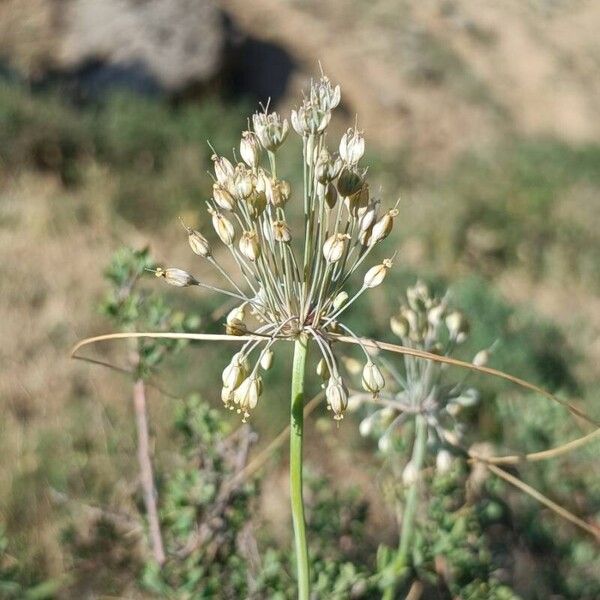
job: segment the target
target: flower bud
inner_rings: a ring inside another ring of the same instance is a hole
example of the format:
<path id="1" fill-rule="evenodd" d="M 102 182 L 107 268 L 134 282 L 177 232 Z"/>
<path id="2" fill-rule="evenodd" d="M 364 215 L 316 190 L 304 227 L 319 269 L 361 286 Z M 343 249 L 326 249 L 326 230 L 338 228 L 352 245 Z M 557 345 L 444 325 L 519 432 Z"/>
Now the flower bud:
<path id="1" fill-rule="evenodd" d="M 365 146 L 363 134 L 355 129 L 348 129 L 341 139 L 339 149 L 340 157 L 347 163 L 351 165 L 356 165 L 364 153 Z"/>
<path id="2" fill-rule="evenodd" d="M 370 202 L 364 211 L 360 219 L 359 228 L 360 232 L 364 232 L 369 230 L 374 224 L 377 217 L 377 212 L 378 202 Z"/>
<path id="3" fill-rule="evenodd" d="M 484 366 L 488 363 L 490 356 L 490 352 L 487 348 L 476 353 L 472 361 L 472 364 L 479 367 Z"/>
<path id="4" fill-rule="evenodd" d="M 210 245 L 208 241 L 202 234 L 195 230 L 188 229 L 188 242 L 192 250 L 195 254 L 206 258 L 211 256 L 211 250 Z"/>
<path id="5" fill-rule="evenodd" d="M 460 311 L 453 311 L 447 315 L 445 320 L 450 336 L 458 343 L 462 343 L 466 338 L 469 330 L 469 326 L 468 322 L 464 316 Z"/>
<path id="6" fill-rule="evenodd" d="M 220 213 L 212 210 L 212 224 L 217 234 L 223 243 L 228 246 L 232 245 L 235 239 L 235 231 L 232 223 Z"/>
<path id="7" fill-rule="evenodd" d="M 155 272 L 155 277 L 163 277 L 167 283 L 176 287 L 185 287 L 196 284 L 197 280 L 187 272 L 178 268 L 166 268 L 168 269 L 157 268 Z"/>
<path id="8" fill-rule="evenodd" d="M 240 252 L 249 260 L 253 262 L 257 260 L 261 253 L 257 232 L 251 231 L 249 232 L 244 232 L 240 238 L 239 245 Z"/>
<path id="9" fill-rule="evenodd" d="M 215 175 L 219 183 L 223 185 L 227 185 L 227 184 L 234 174 L 234 168 L 230 161 L 226 158 L 213 154 L 211 158 L 214 164 Z"/>
<path id="10" fill-rule="evenodd" d="M 279 242 L 288 243 L 291 239 L 291 233 L 289 227 L 285 221 L 274 221 L 272 224 L 272 228 L 274 239 Z"/>
<path id="11" fill-rule="evenodd" d="M 374 224 L 370 241 L 370 245 L 373 245 L 386 238 L 393 228 L 393 219 L 399 214 L 397 209 L 391 209 L 378 221 Z"/>
<path id="12" fill-rule="evenodd" d="M 230 362 L 223 371 L 222 376 L 222 380 L 223 386 L 231 390 L 235 390 L 247 376 L 247 371 L 244 358 L 241 352 L 237 352 L 232 358 Z"/>
<path id="13" fill-rule="evenodd" d="M 252 375 L 242 381 L 238 388 L 234 392 L 233 401 L 238 407 L 238 412 L 243 413 L 243 422 L 245 422 L 249 416 L 249 411 L 254 409 L 262 392 L 262 379 L 260 376 Z"/>
<path id="14" fill-rule="evenodd" d="M 397 336 L 401 338 L 405 338 L 408 334 L 410 329 L 409 322 L 404 315 L 399 314 L 394 316 L 390 320 L 390 327 L 393 333 Z"/>
<path id="15" fill-rule="evenodd" d="M 260 365 L 263 370 L 268 370 L 272 367 L 273 361 L 273 352 L 270 348 L 262 353 L 260 360 Z"/>
<path id="16" fill-rule="evenodd" d="M 376 287 L 381 284 L 384 280 L 389 270 L 393 264 L 391 259 L 384 259 L 382 263 L 373 267 L 369 269 L 365 275 L 364 280 L 363 286 L 366 288 L 372 288 Z"/>
<path id="17" fill-rule="evenodd" d="M 285 140 L 288 134 L 289 126 L 287 119 L 282 120 L 278 113 L 255 113 L 252 118 L 253 128 L 260 142 L 265 149 L 269 151 L 274 151 L 278 149 Z"/>
<path id="18" fill-rule="evenodd" d="M 374 421 L 371 415 L 362 420 L 359 425 L 359 434 L 363 437 L 368 437 L 372 433 L 374 425 Z"/>
<path id="19" fill-rule="evenodd" d="M 440 323 L 443 317 L 447 307 L 443 301 L 439 303 L 434 305 L 428 310 L 427 315 L 427 319 L 430 324 L 435 327 Z"/>
<path id="20" fill-rule="evenodd" d="M 331 263 L 339 261 L 344 253 L 347 243 L 350 238 L 348 234 L 335 233 L 326 240 L 323 246 L 323 254 L 326 260 Z"/>
<path id="21" fill-rule="evenodd" d="M 330 376 L 330 371 L 326 361 L 323 356 L 317 364 L 316 371 L 317 375 L 324 381 L 329 380 Z"/>
<path id="22" fill-rule="evenodd" d="M 332 304 L 334 309 L 337 310 L 343 306 L 349 298 L 348 294 L 344 291 L 338 293 L 334 299 Z"/>
<path id="23" fill-rule="evenodd" d="M 392 441 L 390 433 L 385 433 L 378 441 L 378 448 L 380 452 L 385 453 L 389 452 L 392 446 Z"/>
<path id="24" fill-rule="evenodd" d="M 352 196 L 361 190 L 363 180 L 359 173 L 352 169 L 344 166 L 339 175 L 337 181 L 337 187 L 339 194 L 343 197 L 348 197 Z"/>
<path id="25" fill-rule="evenodd" d="M 348 399 L 348 391 L 340 378 L 330 377 L 326 392 L 326 397 L 328 405 L 334 413 L 334 420 L 340 420 L 343 418 L 343 414 L 347 407 Z"/>
<path id="26" fill-rule="evenodd" d="M 441 449 L 436 456 L 436 471 L 440 474 L 444 474 L 448 473 L 452 469 L 453 463 L 453 458 L 450 452 L 445 449 Z"/>
<path id="27" fill-rule="evenodd" d="M 408 487 L 414 484 L 418 479 L 419 473 L 411 459 L 406 465 L 402 473 L 402 481 L 405 486 Z"/>
<path id="28" fill-rule="evenodd" d="M 233 197 L 224 185 L 217 182 L 213 184 L 213 199 L 216 205 L 221 209 L 229 211 L 233 211 L 235 207 L 235 201 Z"/>
<path id="29" fill-rule="evenodd" d="M 258 166 L 261 151 L 260 142 L 257 135 L 253 132 L 249 131 L 243 131 L 240 143 L 240 154 L 245 163 L 250 167 L 254 169 Z"/>
<path id="30" fill-rule="evenodd" d="M 362 386 L 365 391 L 373 393 L 374 395 L 379 393 L 385 387 L 385 381 L 383 375 L 378 367 L 371 361 L 368 361 L 363 369 L 362 380 Z"/>

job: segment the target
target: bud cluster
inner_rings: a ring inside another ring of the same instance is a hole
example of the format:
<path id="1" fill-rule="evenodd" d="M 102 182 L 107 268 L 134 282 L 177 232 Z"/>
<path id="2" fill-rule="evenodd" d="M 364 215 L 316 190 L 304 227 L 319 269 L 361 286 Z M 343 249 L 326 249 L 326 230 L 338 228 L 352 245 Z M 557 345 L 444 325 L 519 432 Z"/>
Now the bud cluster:
<path id="1" fill-rule="evenodd" d="M 453 462 L 452 447 L 458 444 L 464 435 L 465 427 L 462 417 L 466 408 L 475 406 L 480 398 L 477 389 L 464 386 L 464 380 L 458 383 L 448 380 L 448 371 L 443 364 L 407 355 L 402 355 L 400 368 L 388 367 L 387 372 L 398 391 L 378 391 L 377 396 L 372 398 L 366 394 L 358 394 L 349 399 L 352 405 L 358 407 L 364 404 L 375 404 L 375 410 L 370 412 L 361 422 L 360 431 L 363 436 L 377 436 L 380 450 L 385 453 L 395 446 L 394 440 L 407 437 L 403 429 L 418 417 L 424 419 L 427 429 L 428 448 L 436 454 L 436 469 L 441 472 L 449 470 Z M 425 282 L 419 281 L 409 288 L 397 314 L 390 321 L 391 329 L 405 347 L 451 357 L 456 348 L 467 339 L 469 328 L 467 319 L 461 312 L 448 306 L 447 299 L 434 296 Z M 374 391 L 365 382 L 378 382 L 377 377 L 372 372 L 373 367 L 366 366 L 362 378 L 363 388 L 367 391 Z M 478 366 L 484 365 L 490 357 L 491 348 L 477 352 L 472 362 Z M 413 473 L 415 466 L 408 462 L 402 476 L 403 484 L 408 485 L 418 474 Z"/>
<path id="2" fill-rule="evenodd" d="M 291 113 L 290 120 L 264 108 L 252 116 L 250 129 L 241 134 L 237 162 L 215 153 L 212 157 L 214 175 L 212 197 L 206 201 L 210 223 L 223 249 L 213 248 L 203 233 L 185 226 L 190 247 L 195 254 L 210 262 L 226 280 L 228 289 L 213 288 L 180 269 L 159 270 L 156 274 L 178 287 L 194 285 L 224 293 L 239 300 L 241 306 L 228 315 L 225 325 L 227 335 L 255 335 L 228 368 L 228 380 L 223 382 L 223 399 L 226 405 L 237 409 L 246 418 L 257 402 L 262 390 L 262 381 L 256 369 L 270 363 L 271 346 L 277 339 L 293 339 L 301 333 L 316 341 L 327 367 L 326 400 L 336 419 L 341 419 L 348 403 L 348 395 L 331 348 L 331 333 L 352 334 L 338 317 L 365 292 L 381 284 L 392 266 L 392 259 L 387 259 L 367 270 L 361 286 L 353 291 L 349 288 L 351 275 L 361 268 L 375 246 L 389 235 L 398 214 L 397 207 L 381 211 L 379 199 L 372 198 L 366 176 L 366 169 L 359 165 L 365 151 L 364 135 L 357 127 L 349 128 L 333 150 L 327 147 L 326 138 L 333 111 L 341 101 L 341 89 L 324 76 L 312 84 L 300 106 Z M 302 193 L 303 219 L 302 228 L 294 229 L 286 212 L 293 197 L 292 185 L 277 172 L 277 153 L 292 129 L 301 137 L 303 184 Z M 383 387 L 382 373 L 369 358 L 363 376 L 364 389 L 376 395 Z M 261 352 L 255 366 L 238 381 L 242 367 L 254 351 Z M 225 269 L 216 258 L 224 252 L 230 254 L 237 269 L 235 273 Z"/>

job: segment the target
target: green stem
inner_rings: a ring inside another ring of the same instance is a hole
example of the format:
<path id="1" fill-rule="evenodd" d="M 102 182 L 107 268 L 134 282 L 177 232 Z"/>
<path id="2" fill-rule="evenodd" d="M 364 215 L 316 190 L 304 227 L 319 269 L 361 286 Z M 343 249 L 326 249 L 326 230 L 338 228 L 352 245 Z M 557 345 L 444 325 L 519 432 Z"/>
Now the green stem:
<path id="1" fill-rule="evenodd" d="M 302 489 L 302 465 L 304 390 L 305 366 L 306 362 L 308 338 L 303 334 L 295 340 L 291 392 L 290 465 L 290 486 L 291 508 L 294 531 L 298 585 L 298 600 L 309 600 L 309 568 Z"/>
<path id="2" fill-rule="evenodd" d="M 427 425 L 423 415 L 417 415 L 415 423 L 415 438 L 411 460 L 414 467 L 415 475 L 415 479 L 411 484 L 406 496 L 401 528 L 398 552 L 394 565 L 395 575 L 400 575 L 408 565 L 418 500 L 418 491 L 420 480 L 420 473 L 423 466 L 425 454 L 427 438 Z M 383 600 L 392 600 L 395 596 L 395 583 L 388 586 L 383 595 Z"/>

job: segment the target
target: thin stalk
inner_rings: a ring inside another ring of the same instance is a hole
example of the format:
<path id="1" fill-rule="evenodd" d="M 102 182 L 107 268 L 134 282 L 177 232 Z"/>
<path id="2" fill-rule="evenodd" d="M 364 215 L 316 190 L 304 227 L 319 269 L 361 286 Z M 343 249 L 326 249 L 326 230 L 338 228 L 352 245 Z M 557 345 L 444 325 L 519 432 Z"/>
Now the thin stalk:
<path id="1" fill-rule="evenodd" d="M 422 415 L 417 415 L 415 422 L 415 439 L 411 461 L 414 467 L 415 477 L 407 493 L 402 521 L 398 552 L 394 567 L 396 576 L 408 565 L 408 556 L 410 551 L 417 509 L 418 499 L 418 490 L 420 482 L 420 472 L 422 468 L 425 455 L 427 436 L 427 425 L 425 419 Z M 383 600 L 392 600 L 395 596 L 395 584 L 390 584 L 383 594 Z"/>
<path id="2" fill-rule="evenodd" d="M 291 392 L 290 443 L 290 490 L 291 508 L 293 523 L 297 567 L 298 589 L 298 600 L 309 600 L 309 569 L 302 488 L 302 465 L 303 458 L 302 449 L 303 445 L 304 391 L 305 367 L 306 363 L 308 339 L 306 335 L 301 335 L 295 340 Z"/>

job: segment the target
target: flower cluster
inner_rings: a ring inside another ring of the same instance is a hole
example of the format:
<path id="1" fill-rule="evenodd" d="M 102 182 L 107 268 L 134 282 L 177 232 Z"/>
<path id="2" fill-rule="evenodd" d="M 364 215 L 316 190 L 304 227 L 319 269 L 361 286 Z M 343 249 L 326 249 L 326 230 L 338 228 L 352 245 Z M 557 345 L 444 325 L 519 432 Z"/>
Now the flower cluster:
<path id="1" fill-rule="evenodd" d="M 361 421 L 360 433 L 365 436 L 376 435 L 379 439 L 380 450 L 384 452 L 393 446 L 394 436 L 400 435 L 404 425 L 419 415 L 426 421 L 428 446 L 436 453 L 436 466 L 441 471 L 448 470 L 452 461 L 452 448 L 459 445 L 464 434 L 465 425 L 461 421 L 461 414 L 465 408 L 477 404 L 479 397 L 477 390 L 466 386 L 464 379 L 457 383 L 448 381 L 446 365 L 405 354 L 402 358 L 402 369 L 398 370 L 388 363 L 387 370 L 398 387 L 398 391 L 381 393 L 376 400 L 359 393 L 351 399 L 353 405 L 357 407 L 366 402 L 374 402 L 378 408 Z M 420 281 L 407 289 L 405 301 L 390 322 L 392 332 L 400 338 L 404 347 L 450 357 L 458 346 L 466 341 L 469 331 L 468 321 L 461 312 L 450 308 L 446 299 L 434 296 L 425 283 Z M 473 365 L 482 366 L 487 363 L 491 349 L 478 351 L 473 360 Z M 408 485 L 416 475 L 410 461 L 405 467 L 403 478 Z"/>
<path id="2" fill-rule="evenodd" d="M 208 241 L 200 232 L 186 227 L 191 248 L 198 255 L 209 261 L 225 279 L 230 289 L 212 288 L 183 270 L 171 268 L 157 270 L 155 274 L 175 286 L 197 285 L 218 291 L 238 299 L 241 303 L 227 316 L 227 334 L 252 336 L 224 370 L 222 398 L 226 406 L 237 409 L 245 420 L 256 405 L 263 388 L 259 367 L 270 365 L 274 341 L 305 336 L 314 340 L 322 354 L 321 374 L 326 377 L 326 399 L 336 419 L 342 418 L 348 401 L 348 394 L 331 348 L 331 335 L 337 332 L 353 335 L 338 317 L 367 290 L 382 283 L 393 263 L 389 258 L 366 271 L 361 286 L 351 294 L 347 289 L 350 278 L 363 264 L 375 246 L 390 235 L 398 208 L 382 211 L 378 200 L 371 197 L 365 170 L 359 166 L 365 147 L 363 134 L 356 127 L 348 129 L 339 142 L 337 152 L 332 152 L 326 145 L 327 128 L 333 111 L 340 103 L 340 89 L 323 76 L 318 82 L 312 84 L 300 107 L 291 113 L 291 126 L 302 140 L 303 204 L 303 222 L 301 230 L 294 230 L 286 212 L 290 202 L 296 202 L 290 184 L 277 172 L 277 152 L 290 133 L 289 120 L 264 109 L 252 116 L 251 130 L 243 131 L 239 146 L 240 161 L 232 162 L 224 156 L 213 155 L 214 177 L 212 198 L 206 202 L 215 233 L 233 259 L 236 272 L 231 274 L 222 266 Z M 364 375 L 365 388 L 376 394 L 384 385 L 382 374 L 369 358 Z M 249 361 L 255 351 L 258 355 L 252 367 Z"/>

